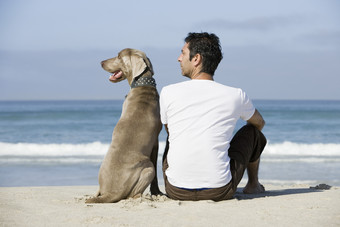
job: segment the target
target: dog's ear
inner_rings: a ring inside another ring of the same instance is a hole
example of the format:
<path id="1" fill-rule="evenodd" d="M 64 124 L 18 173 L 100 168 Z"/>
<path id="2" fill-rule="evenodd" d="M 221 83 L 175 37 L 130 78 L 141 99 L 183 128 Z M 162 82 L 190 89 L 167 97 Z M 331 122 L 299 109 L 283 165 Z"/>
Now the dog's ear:
<path id="1" fill-rule="evenodd" d="M 154 74 L 153 67 L 151 62 L 149 58 L 148 57 L 144 58 L 147 59 L 145 61 L 147 65 L 147 66 L 152 74 L 153 76 Z"/>
<path id="2" fill-rule="evenodd" d="M 142 56 L 141 56 L 137 54 L 133 54 L 132 56 L 131 54 L 131 58 L 132 74 L 133 78 L 138 76 L 144 72 L 147 67 L 147 65 Z"/>

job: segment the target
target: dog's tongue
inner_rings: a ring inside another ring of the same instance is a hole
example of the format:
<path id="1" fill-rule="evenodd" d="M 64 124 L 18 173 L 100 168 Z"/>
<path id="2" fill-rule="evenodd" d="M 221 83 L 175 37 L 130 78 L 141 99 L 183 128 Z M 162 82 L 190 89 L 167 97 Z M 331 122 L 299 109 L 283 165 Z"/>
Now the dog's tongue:
<path id="1" fill-rule="evenodd" d="M 114 72 L 110 77 L 109 80 L 114 81 L 120 78 L 121 78 L 122 74 L 122 71 L 118 71 Z"/>

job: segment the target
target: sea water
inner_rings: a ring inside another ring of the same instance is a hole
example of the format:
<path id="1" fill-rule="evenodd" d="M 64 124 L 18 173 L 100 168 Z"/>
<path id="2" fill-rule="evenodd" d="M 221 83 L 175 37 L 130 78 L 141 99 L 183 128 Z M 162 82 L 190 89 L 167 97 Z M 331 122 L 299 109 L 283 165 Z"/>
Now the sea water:
<path id="1" fill-rule="evenodd" d="M 111 141 L 112 132 L 120 117 L 123 100 L 107 100 L 105 101 L 0 101 L 0 186 L 92 185 L 98 185 L 98 172 L 102 161 Z M 254 104 L 263 116 L 266 122 L 263 132 L 267 138 L 268 143 L 262 155 L 259 176 L 262 183 L 267 184 L 296 184 L 303 183 L 313 185 L 324 183 L 335 186 L 340 186 L 340 101 L 308 101 L 254 100 Z M 158 177 L 161 184 L 163 183 L 161 168 L 161 158 L 165 147 L 166 133 L 163 128 L 159 137 L 159 145 Z M 237 124 L 236 130 L 245 124 L 240 120 Z"/>

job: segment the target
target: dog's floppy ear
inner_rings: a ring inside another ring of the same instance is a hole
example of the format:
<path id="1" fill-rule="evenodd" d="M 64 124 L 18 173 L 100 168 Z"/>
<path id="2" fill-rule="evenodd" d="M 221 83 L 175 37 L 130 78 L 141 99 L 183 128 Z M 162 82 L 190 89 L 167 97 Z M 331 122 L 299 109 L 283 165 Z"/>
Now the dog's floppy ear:
<path id="1" fill-rule="evenodd" d="M 154 74 L 153 67 L 151 62 L 149 58 L 147 57 L 146 56 L 145 61 L 147 65 L 147 66 L 152 74 L 153 76 Z"/>
<path id="2" fill-rule="evenodd" d="M 144 72 L 147 67 L 147 65 L 143 58 L 143 57 L 138 54 L 132 54 L 131 56 L 131 60 L 132 72 L 133 78 L 138 76 Z"/>

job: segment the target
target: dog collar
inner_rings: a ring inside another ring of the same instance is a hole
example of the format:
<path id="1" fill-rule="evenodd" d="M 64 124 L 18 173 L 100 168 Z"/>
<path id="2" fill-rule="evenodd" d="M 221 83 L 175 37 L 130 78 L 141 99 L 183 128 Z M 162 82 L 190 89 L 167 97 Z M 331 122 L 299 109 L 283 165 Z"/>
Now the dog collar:
<path id="1" fill-rule="evenodd" d="M 131 86 L 131 88 L 141 87 L 145 86 L 149 86 L 156 87 L 156 83 L 154 78 L 150 77 L 141 77 L 137 79 L 132 81 Z"/>

